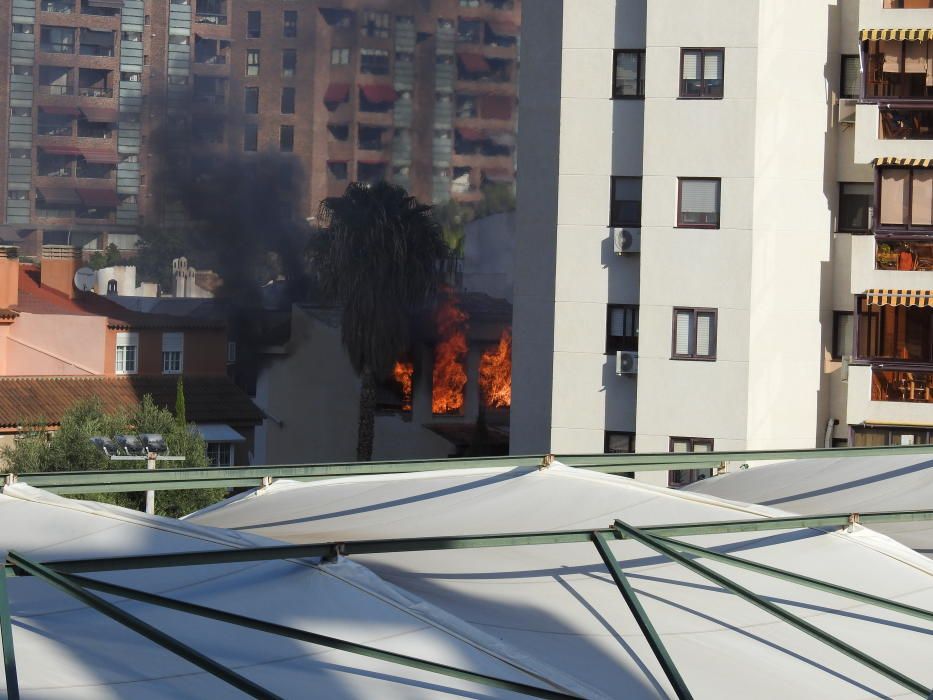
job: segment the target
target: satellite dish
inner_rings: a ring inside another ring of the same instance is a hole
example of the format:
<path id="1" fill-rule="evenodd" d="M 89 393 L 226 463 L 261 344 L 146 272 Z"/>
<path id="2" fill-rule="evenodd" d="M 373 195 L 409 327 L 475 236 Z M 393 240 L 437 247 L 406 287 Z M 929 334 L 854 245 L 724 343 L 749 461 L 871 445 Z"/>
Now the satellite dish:
<path id="1" fill-rule="evenodd" d="M 94 271 L 88 267 L 82 267 L 75 272 L 74 279 L 74 285 L 78 290 L 88 292 L 93 290 L 96 276 Z"/>

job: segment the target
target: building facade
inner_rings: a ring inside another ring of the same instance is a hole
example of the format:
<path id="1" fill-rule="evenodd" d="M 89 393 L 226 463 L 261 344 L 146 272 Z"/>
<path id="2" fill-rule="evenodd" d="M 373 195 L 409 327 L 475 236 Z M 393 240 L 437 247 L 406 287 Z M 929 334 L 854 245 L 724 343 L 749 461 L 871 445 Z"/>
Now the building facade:
<path id="1" fill-rule="evenodd" d="M 189 131 L 192 143 L 210 153 L 248 159 L 264 153 L 281 154 L 299 165 L 301 210 L 310 218 L 323 197 L 341 193 L 348 182 L 387 179 L 406 187 L 422 201 L 479 201 L 485 184 L 513 186 L 520 0 L 11 0 L 0 5 L 0 69 L 0 100 L 10 111 L 0 122 L 0 218 L 4 240 L 18 242 L 26 253 L 36 253 L 42 244 L 133 247 L 137 226 L 184 224 L 184 211 L 161 182 L 157 131 L 166 123 Z"/>
<path id="2" fill-rule="evenodd" d="M 512 429 L 512 452 L 690 451 L 785 448 L 929 439 L 933 420 L 930 384 L 933 356 L 930 247 L 929 128 L 933 63 L 926 51 L 933 13 L 927 0 L 708 0 L 600 0 L 581 13 L 559 0 L 543 0 L 524 18 L 516 260 Z"/>

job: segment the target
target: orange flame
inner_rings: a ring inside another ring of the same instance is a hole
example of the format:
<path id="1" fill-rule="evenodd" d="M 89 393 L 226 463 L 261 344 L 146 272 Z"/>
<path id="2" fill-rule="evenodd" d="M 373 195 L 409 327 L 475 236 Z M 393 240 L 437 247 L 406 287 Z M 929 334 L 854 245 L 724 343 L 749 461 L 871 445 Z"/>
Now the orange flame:
<path id="1" fill-rule="evenodd" d="M 413 376 L 414 368 L 413 363 L 398 361 L 393 368 L 393 376 L 395 380 L 399 385 L 401 389 L 402 403 L 402 411 L 412 411 L 412 396 Z"/>
<path id="2" fill-rule="evenodd" d="M 432 379 L 432 413 L 437 414 L 461 413 L 464 405 L 464 390 L 467 380 L 465 368 L 465 359 L 467 352 L 465 325 L 468 315 L 457 307 L 455 297 L 448 292 L 436 311 L 435 320 L 440 340 L 436 346 Z"/>
<path id="3" fill-rule="evenodd" d="M 502 333 L 498 345 L 485 351 L 481 358 L 479 368 L 479 382 L 485 405 L 491 408 L 503 408 L 510 407 L 511 399 L 511 365 L 512 337 L 510 328 L 505 328 Z"/>

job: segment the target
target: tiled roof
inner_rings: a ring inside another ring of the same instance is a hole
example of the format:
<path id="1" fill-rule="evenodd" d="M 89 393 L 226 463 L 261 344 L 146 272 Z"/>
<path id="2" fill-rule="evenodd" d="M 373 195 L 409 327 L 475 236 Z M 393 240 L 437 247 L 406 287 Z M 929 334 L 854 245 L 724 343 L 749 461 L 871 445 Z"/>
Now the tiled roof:
<path id="1" fill-rule="evenodd" d="M 57 425 L 67 409 L 80 400 L 99 397 L 108 412 L 136 403 L 149 393 L 158 405 L 174 410 L 177 377 L 95 377 L 0 377 L 0 429 L 7 429 L 41 420 L 49 425 Z M 246 393 L 226 377 L 186 377 L 184 387 L 187 419 L 192 422 L 209 422 L 236 425 L 258 425 L 262 420 L 262 414 Z"/>

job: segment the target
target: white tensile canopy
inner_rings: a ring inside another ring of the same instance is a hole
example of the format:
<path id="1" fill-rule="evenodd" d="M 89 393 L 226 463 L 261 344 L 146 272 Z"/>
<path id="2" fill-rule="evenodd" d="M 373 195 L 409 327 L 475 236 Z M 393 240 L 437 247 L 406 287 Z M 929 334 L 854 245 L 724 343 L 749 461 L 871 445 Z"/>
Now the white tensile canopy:
<path id="1" fill-rule="evenodd" d="M 305 483 L 281 481 L 192 515 L 187 522 L 228 528 L 297 543 L 509 533 L 536 533 L 608 527 L 617 518 L 635 526 L 764 518 L 787 513 L 763 506 L 747 506 L 702 495 L 649 486 L 627 479 L 553 465 L 549 468 L 475 469 L 344 478 Z M 351 555 L 385 580 L 559 670 L 581 679 L 609 698 L 669 697 L 673 690 L 594 546 L 586 542 Z M 698 698 L 848 698 L 913 696 L 906 688 L 640 544 L 626 539 L 610 545 L 690 691 Z M 933 610 L 933 562 L 890 539 L 857 525 L 848 530 L 800 529 L 691 536 L 682 540 L 927 610 Z M 929 688 L 933 683 L 933 624 L 925 620 L 706 559 L 702 563 Z"/>
<path id="2" fill-rule="evenodd" d="M 206 565 L 86 574 L 112 583 L 408 655 L 499 678 L 586 696 L 588 687 L 383 580 L 359 564 L 343 559 L 327 564 L 296 560 Z M 129 698 L 135 700 L 245 697 L 238 690 L 36 577 L 7 578 L 20 694 L 26 700 Z M 104 598 L 282 698 L 355 698 L 518 697 L 522 695 L 392 663 L 248 629 L 109 595 Z M 7 486 L 0 498 L 0 552 L 15 551 L 33 561 L 58 562 L 77 559 L 244 548 L 276 544 L 261 536 L 223 531 L 99 504 L 65 499 L 25 485 Z M 7 697 L 5 676 L 0 672 L 0 697 Z"/>
<path id="3" fill-rule="evenodd" d="M 805 515 L 820 513 L 919 510 L 933 508 L 933 460 L 927 455 L 895 455 L 880 457 L 851 457 L 792 460 L 744 470 L 697 482 L 687 487 L 690 491 L 743 502 L 762 504 Z M 933 520 L 880 524 L 872 527 L 929 557 L 933 557 Z"/>

